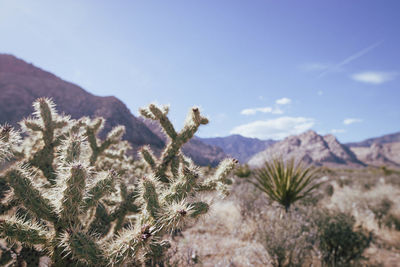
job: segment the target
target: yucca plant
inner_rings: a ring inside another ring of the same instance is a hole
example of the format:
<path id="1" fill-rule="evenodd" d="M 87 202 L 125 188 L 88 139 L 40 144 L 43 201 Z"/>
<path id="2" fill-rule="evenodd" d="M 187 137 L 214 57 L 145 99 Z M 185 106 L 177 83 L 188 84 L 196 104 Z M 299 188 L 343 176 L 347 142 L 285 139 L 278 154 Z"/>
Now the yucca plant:
<path id="1" fill-rule="evenodd" d="M 248 180 L 263 192 L 267 194 L 270 199 L 277 202 L 284 207 L 287 213 L 291 205 L 297 201 L 306 197 L 316 188 L 321 184 L 315 182 L 317 175 L 317 169 L 305 166 L 301 163 L 296 163 L 295 159 L 291 159 L 286 162 L 282 157 L 278 157 L 266 162 L 263 167 L 254 171 L 254 177 L 255 181 L 251 180 Z"/>

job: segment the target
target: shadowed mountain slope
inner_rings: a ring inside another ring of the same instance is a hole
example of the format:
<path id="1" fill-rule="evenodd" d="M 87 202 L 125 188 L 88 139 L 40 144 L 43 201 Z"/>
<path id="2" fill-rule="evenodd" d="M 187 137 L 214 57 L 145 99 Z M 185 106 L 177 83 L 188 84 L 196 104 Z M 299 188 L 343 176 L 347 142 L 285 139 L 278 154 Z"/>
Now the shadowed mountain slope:
<path id="1" fill-rule="evenodd" d="M 244 137 L 240 135 L 231 135 L 226 137 L 204 138 L 200 138 L 201 141 L 207 144 L 219 147 L 227 154 L 237 159 L 242 163 L 246 163 L 252 156 L 259 152 L 264 150 L 268 147 L 277 142 L 273 140 L 261 140 L 256 138 L 252 138 Z"/>

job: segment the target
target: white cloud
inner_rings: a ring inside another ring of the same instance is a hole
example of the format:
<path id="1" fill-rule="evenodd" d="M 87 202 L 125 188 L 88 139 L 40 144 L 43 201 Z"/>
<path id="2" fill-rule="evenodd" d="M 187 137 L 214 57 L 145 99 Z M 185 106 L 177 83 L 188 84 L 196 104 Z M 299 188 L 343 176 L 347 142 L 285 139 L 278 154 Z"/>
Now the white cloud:
<path id="1" fill-rule="evenodd" d="M 261 107 L 259 108 L 253 108 L 243 109 L 241 112 L 242 115 L 254 115 L 259 112 L 264 113 L 281 114 L 284 112 L 278 108 L 266 107 Z"/>
<path id="2" fill-rule="evenodd" d="M 321 90 L 320 90 L 316 93 L 320 96 L 324 95 L 323 94 L 323 91 Z"/>
<path id="3" fill-rule="evenodd" d="M 271 113 L 274 114 L 279 114 L 280 115 L 284 113 L 283 109 L 282 111 L 279 107 L 275 108 L 274 108 Z"/>
<path id="4" fill-rule="evenodd" d="M 276 100 L 276 104 L 281 105 L 286 105 L 291 103 L 291 99 L 284 97 L 283 98 Z"/>
<path id="5" fill-rule="evenodd" d="M 350 125 L 350 124 L 362 122 L 362 119 L 356 118 L 347 118 L 345 119 L 344 119 L 343 123 L 346 125 Z"/>
<path id="6" fill-rule="evenodd" d="M 330 132 L 334 134 L 337 134 L 344 133 L 347 131 L 344 129 L 332 129 Z"/>
<path id="7" fill-rule="evenodd" d="M 248 137 L 253 137 L 263 139 L 282 139 L 290 135 L 299 134 L 311 128 L 315 124 L 314 119 L 310 118 L 300 117 L 281 117 L 276 119 L 255 121 L 247 124 L 240 125 L 231 130 L 230 134 L 239 134 Z"/>
<path id="8" fill-rule="evenodd" d="M 353 80 L 366 83 L 373 84 L 381 84 L 388 81 L 395 79 L 398 74 L 399 73 L 393 72 L 386 72 L 368 71 L 364 71 L 366 72 L 362 72 L 354 74 L 351 77 Z"/>

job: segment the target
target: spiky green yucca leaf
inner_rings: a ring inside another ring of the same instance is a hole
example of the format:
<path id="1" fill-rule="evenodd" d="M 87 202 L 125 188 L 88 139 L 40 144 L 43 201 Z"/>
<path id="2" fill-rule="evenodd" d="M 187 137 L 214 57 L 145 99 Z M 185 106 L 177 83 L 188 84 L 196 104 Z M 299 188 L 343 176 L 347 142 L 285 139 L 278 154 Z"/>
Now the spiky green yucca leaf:
<path id="1" fill-rule="evenodd" d="M 259 189 L 268 195 L 269 198 L 279 203 L 288 211 L 291 205 L 295 202 L 307 196 L 316 188 L 321 184 L 314 182 L 317 177 L 317 170 L 312 167 L 305 167 L 300 163 L 296 163 L 294 159 L 291 159 L 285 162 L 282 158 L 275 158 L 270 161 L 267 161 L 263 167 L 255 171 L 255 176 L 254 174 L 255 181 L 249 180 L 252 183 Z"/>

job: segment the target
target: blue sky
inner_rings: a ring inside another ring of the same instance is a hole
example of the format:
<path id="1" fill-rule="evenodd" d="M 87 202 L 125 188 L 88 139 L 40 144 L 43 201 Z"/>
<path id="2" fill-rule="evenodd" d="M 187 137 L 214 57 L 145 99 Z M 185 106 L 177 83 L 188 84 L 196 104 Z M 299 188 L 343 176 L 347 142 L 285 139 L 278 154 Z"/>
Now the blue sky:
<path id="1" fill-rule="evenodd" d="M 199 133 L 201 137 L 222 136 L 237 133 L 251 137 L 280 139 L 312 128 L 321 134 L 334 133 L 341 142 L 357 141 L 367 138 L 400 131 L 400 31 L 400 1 L 373 1 L 364 0 L 300 1 L 222 1 L 150 1 L 82 1 L 0 0 L 0 53 L 10 53 L 78 85 L 96 95 L 115 95 L 125 103 L 135 115 L 140 107 L 152 102 L 171 105 L 170 116 L 177 127 L 181 127 L 188 109 L 197 104 L 211 120 L 210 124 L 201 128 Z"/>

